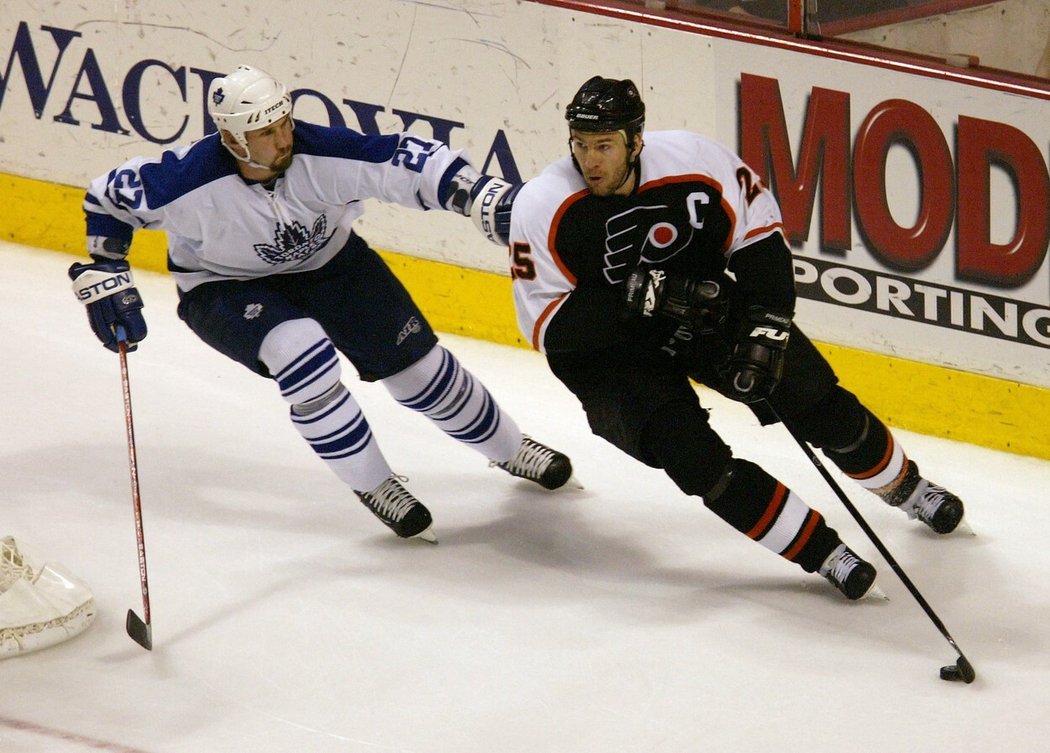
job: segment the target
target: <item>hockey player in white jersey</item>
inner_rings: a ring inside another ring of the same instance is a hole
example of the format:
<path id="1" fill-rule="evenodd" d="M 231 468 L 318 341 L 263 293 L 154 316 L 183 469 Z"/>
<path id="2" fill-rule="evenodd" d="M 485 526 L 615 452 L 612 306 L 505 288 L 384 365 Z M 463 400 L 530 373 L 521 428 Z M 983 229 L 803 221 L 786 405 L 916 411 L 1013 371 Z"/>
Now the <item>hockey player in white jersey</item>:
<path id="1" fill-rule="evenodd" d="M 735 455 L 711 426 L 689 378 L 750 405 L 764 424 L 776 419 L 762 408 L 772 405 L 776 413 L 866 489 L 942 534 L 955 530 L 964 512 L 958 497 L 923 478 L 884 424 L 839 384 L 830 366 L 793 322 L 795 295 L 791 255 L 784 238 L 779 207 L 758 176 L 731 151 L 697 134 L 681 131 L 643 133 L 645 108 L 634 83 L 595 76 L 581 87 L 566 109 L 571 152 L 525 184 L 514 196 L 509 240 L 514 297 L 520 330 L 547 357 L 551 370 L 579 398 L 593 432 L 645 464 L 662 469 L 685 493 L 702 497 L 707 507 L 736 529 L 808 572 L 820 572 L 851 600 L 864 596 L 875 582 L 876 569 L 843 544 L 836 532 L 795 493 L 754 463 Z"/>
<path id="2" fill-rule="evenodd" d="M 481 452 L 493 465 L 554 490 L 571 476 L 570 459 L 523 434 L 487 391 L 438 341 L 428 322 L 386 264 L 351 227 L 370 198 L 414 208 L 455 211 L 491 228 L 497 217 L 472 198 L 507 188 L 500 180 L 479 174 L 462 154 L 444 143 L 408 134 L 370 135 L 293 120 L 292 102 L 285 86 L 257 67 L 241 66 L 210 84 L 207 108 L 219 132 L 188 145 L 170 149 L 157 158 L 136 157 L 90 183 L 85 200 L 88 250 L 94 262 L 72 265 L 69 273 L 95 334 L 113 351 L 121 339 L 130 350 L 147 335 L 142 306 L 125 258 L 134 231 L 141 227 L 164 229 L 168 238 L 168 265 L 178 287 L 179 315 L 203 341 L 262 376 L 274 378 L 298 432 L 371 511 L 400 537 L 435 541 L 429 510 L 406 489 L 385 459 L 357 402 L 342 382 L 337 351 L 344 353 L 365 381 L 380 381 L 398 402 L 425 415 L 450 436 Z"/>

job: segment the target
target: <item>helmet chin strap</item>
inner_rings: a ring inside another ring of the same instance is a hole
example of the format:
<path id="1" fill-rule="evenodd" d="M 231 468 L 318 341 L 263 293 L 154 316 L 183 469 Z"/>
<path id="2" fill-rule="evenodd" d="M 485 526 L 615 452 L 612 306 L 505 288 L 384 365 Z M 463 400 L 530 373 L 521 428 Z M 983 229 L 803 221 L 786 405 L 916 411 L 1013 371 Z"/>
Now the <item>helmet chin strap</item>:
<path id="1" fill-rule="evenodd" d="M 276 172 L 272 166 L 264 165 L 256 162 L 249 158 L 244 159 L 240 160 L 251 166 L 257 168 L 271 171 Z"/>
<path id="2" fill-rule="evenodd" d="M 632 160 L 628 158 L 624 175 L 620 182 L 613 190 L 614 193 L 624 186 L 628 181 L 635 170 L 637 165 L 637 160 Z"/>
<path id="3" fill-rule="evenodd" d="M 623 136 L 625 141 L 629 149 L 627 158 L 625 162 L 625 172 L 623 177 L 619 184 L 613 190 L 613 194 L 625 185 L 636 170 L 640 156 L 640 148 L 637 155 L 633 159 L 630 155 L 634 147 L 629 142 L 626 131 L 621 130 L 620 132 Z"/>
<path id="4" fill-rule="evenodd" d="M 250 150 L 246 143 L 241 143 L 240 140 L 237 140 L 238 145 L 244 150 L 245 154 L 244 156 L 239 155 L 229 143 L 223 137 L 221 140 L 223 145 L 232 156 L 239 161 L 255 168 L 273 171 L 273 166 L 264 165 L 256 162 L 251 158 Z"/>

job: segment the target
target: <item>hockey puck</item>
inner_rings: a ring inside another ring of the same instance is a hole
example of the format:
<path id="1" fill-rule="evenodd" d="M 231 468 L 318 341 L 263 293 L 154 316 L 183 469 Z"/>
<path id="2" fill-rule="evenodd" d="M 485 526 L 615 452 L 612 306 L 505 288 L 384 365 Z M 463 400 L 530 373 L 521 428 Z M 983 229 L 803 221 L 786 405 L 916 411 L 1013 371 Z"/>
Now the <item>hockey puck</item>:
<path id="1" fill-rule="evenodd" d="M 960 656 L 957 664 L 942 666 L 940 670 L 940 679 L 947 681 L 962 681 L 968 684 L 972 683 L 976 677 L 975 672 L 972 666 L 965 657 Z"/>

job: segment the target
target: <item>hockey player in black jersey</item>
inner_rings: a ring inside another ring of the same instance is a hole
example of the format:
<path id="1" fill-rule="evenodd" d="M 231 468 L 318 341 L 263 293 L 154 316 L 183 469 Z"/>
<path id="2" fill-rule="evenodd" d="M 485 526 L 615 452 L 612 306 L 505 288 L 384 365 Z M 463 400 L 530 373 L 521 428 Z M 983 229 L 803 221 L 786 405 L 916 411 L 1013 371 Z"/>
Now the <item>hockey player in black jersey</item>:
<path id="1" fill-rule="evenodd" d="M 523 186 L 514 197 L 509 242 L 518 324 L 535 348 L 544 353 L 554 374 L 579 398 L 593 432 L 645 464 L 662 469 L 685 493 L 701 497 L 708 508 L 736 529 L 805 570 L 825 576 L 850 599 L 862 598 L 875 583 L 875 568 L 846 546 L 818 512 L 758 465 L 734 454 L 712 427 L 690 379 L 749 405 L 764 424 L 774 420 L 769 408 L 859 484 L 942 535 L 955 530 L 964 514 L 960 498 L 924 478 L 883 423 L 840 385 L 834 371 L 793 321 L 795 295 L 792 262 L 776 200 L 741 158 L 718 143 L 686 131 L 643 133 L 645 108 L 633 82 L 594 77 L 580 88 L 567 108 L 570 153 Z"/>

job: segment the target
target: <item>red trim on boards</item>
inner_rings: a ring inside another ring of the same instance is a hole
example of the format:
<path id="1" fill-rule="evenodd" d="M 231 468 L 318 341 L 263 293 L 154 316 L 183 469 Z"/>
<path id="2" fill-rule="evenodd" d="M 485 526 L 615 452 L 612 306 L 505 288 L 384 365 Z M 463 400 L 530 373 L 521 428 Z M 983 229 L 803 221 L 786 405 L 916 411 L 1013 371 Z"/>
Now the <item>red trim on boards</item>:
<path id="1" fill-rule="evenodd" d="M 745 25 L 707 15 L 703 19 L 672 10 L 656 10 L 614 0 L 526 0 L 531 2 L 578 12 L 617 18 L 642 24 L 781 49 L 834 60 L 859 64 L 1046 100 L 1050 100 L 1050 80 L 992 69 L 970 69 L 954 67 L 937 58 L 837 39 L 812 39 L 796 36 L 779 27 L 749 23 Z"/>
<path id="2" fill-rule="evenodd" d="M 864 29 L 868 29 L 891 24 L 964 10 L 984 5 L 994 4 L 994 0 L 926 0 L 917 4 L 879 12 L 860 17 L 829 22 L 821 24 L 822 30 L 829 35 L 836 35 Z"/>

